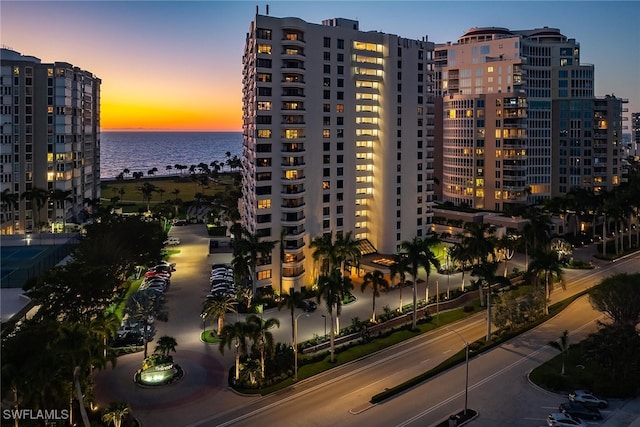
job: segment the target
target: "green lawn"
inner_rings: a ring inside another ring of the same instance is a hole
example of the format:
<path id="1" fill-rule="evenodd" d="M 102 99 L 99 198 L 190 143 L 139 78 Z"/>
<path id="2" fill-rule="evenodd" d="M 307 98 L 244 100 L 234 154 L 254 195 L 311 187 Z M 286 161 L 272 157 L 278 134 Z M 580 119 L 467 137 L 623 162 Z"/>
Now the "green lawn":
<path id="1" fill-rule="evenodd" d="M 201 193 L 205 195 L 212 195 L 221 191 L 226 191 L 228 185 L 231 185 L 233 179 L 228 175 L 220 175 L 218 183 L 212 183 L 207 187 L 204 188 L 191 181 L 188 175 L 181 178 L 179 176 L 167 177 L 146 177 L 141 180 L 134 180 L 130 178 L 122 181 L 114 180 L 102 180 L 101 189 L 102 197 L 108 199 L 118 196 L 123 200 L 143 204 L 142 194 L 137 190 L 144 182 L 148 182 L 165 192 L 161 194 L 156 192 L 152 194 L 151 204 L 158 203 L 162 201 L 175 198 L 174 190 L 179 190 L 177 197 L 185 201 L 189 201 L 193 200 L 196 193 Z M 118 191 L 124 190 L 124 194 L 121 196 Z"/>

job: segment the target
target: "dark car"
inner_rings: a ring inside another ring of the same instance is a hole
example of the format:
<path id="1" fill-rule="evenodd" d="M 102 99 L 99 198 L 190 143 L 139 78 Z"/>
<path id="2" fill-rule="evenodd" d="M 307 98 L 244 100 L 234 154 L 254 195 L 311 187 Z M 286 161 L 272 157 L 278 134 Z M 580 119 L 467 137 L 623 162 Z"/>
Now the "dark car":
<path id="1" fill-rule="evenodd" d="M 300 302 L 299 302 L 297 306 L 302 309 L 306 312 L 312 312 L 316 310 L 317 309 L 317 305 L 314 301 L 308 300 L 304 300 Z"/>
<path id="2" fill-rule="evenodd" d="M 583 404 L 579 402 L 570 402 L 563 403 L 559 405 L 559 410 L 564 413 L 567 413 L 575 417 L 583 419 L 594 420 L 599 420 L 603 418 L 602 415 L 598 409 L 588 407 Z"/>
<path id="3" fill-rule="evenodd" d="M 582 390 L 576 390 L 568 394 L 569 401 L 582 403 L 584 405 L 593 408 L 606 408 L 608 405 L 608 401 L 599 397 L 592 393 L 588 391 Z"/>

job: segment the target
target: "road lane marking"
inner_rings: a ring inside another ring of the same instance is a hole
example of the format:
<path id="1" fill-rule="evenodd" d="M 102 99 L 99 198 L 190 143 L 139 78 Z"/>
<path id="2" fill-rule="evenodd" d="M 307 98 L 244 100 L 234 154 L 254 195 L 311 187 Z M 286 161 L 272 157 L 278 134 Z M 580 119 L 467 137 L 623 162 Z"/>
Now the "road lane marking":
<path id="1" fill-rule="evenodd" d="M 474 390 L 497 377 L 516 366 L 521 364 L 542 352 L 552 350 L 552 348 L 546 344 L 538 349 L 528 354 L 523 356 L 519 359 L 487 377 L 468 387 L 468 391 Z M 403 427 L 420 419 L 428 414 L 457 399 L 464 395 L 465 391 L 463 390 L 421 412 L 399 424 L 395 427 Z M 593 321 L 590 321 L 577 328 L 573 331 L 571 333 L 581 330 L 586 327 L 592 325 Z M 427 381 L 420 384 L 424 385 Z M 501 346 L 496 347 L 498 350 Z"/>

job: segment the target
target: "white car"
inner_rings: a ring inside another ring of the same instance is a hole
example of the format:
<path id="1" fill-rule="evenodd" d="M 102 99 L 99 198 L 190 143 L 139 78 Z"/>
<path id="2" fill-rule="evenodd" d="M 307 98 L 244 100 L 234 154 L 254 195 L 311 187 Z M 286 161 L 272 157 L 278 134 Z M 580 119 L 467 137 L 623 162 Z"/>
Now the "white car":
<path id="1" fill-rule="evenodd" d="M 588 425 L 587 423 L 577 418 L 565 413 L 550 413 L 547 418 L 547 425 L 551 427 L 555 427 L 557 426 L 561 427 L 570 426 L 574 426 L 587 427 Z"/>
<path id="2" fill-rule="evenodd" d="M 568 394 L 569 401 L 582 403 L 584 405 L 591 408 L 606 408 L 608 405 L 608 401 L 600 398 L 592 393 L 584 390 L 576 390 Z"/>
<path id="3" fill-rule="evenodd" d="M 180 239 L 176 237 L 169 237 L 168 239 L 164 241 L 164 244 L 169 246 L 180 245 Z"/>

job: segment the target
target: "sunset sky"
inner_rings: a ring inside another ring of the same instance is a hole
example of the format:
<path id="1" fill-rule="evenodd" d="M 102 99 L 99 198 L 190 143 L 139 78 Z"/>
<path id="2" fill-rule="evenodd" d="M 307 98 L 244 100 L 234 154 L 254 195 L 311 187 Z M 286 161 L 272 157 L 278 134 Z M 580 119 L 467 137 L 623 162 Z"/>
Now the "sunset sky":
<path id="1" fill-rule="evenodd" d="M 563 34 L 581 43 L 581 62 L 596 64 L 596 95 L 614 94 L 629 99 L 629 112 L 640 111 L 640 1 L 565 1 L 561 2 L 539 1 L 397 1 L 272 1 L 268 2 L 240 1 L 2 1 L 0 5 L 0 38 L 3 45 L 26 55 L 36 56 L 44 62 L 64 61 L 89 71 L 102 79 L 102 130 L 241 130 L 241 89 L 242 55 L 246 32 L 258 6 L 261 14 L 265 14 L 265 4 L 270 4 L 270 15 L 277 17 L 295 16 L 309 22 L 320 24 L 323 19 L 340 17 L 359 20 L 361 31 L 376 30 L 416 39 L 428 36 L 429 40 L 438 43 L 455 40 L 471 27 L 490 26 L 524 29 L 546 26 L 559 28 Z"/>

